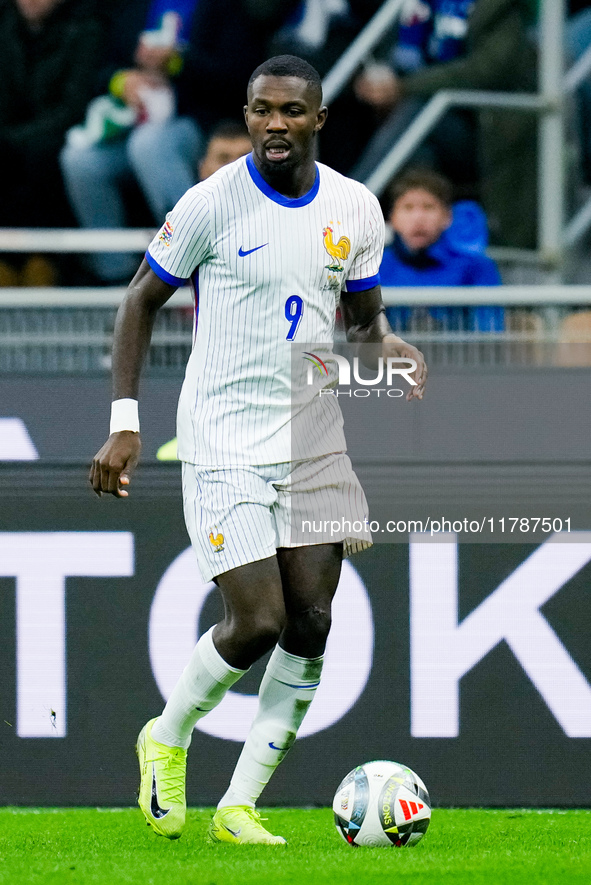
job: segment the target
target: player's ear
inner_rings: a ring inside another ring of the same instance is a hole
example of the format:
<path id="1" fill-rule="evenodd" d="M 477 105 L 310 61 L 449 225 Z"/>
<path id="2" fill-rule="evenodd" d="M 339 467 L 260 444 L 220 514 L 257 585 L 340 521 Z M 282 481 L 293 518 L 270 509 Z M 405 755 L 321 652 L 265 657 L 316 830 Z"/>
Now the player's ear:
<path id="1" fill-rule="evenodd" d="M 326 121 L 328 113 L 328 109 L 325 105 L 318 110 L 317 116 L 317 121 L 314 130 L 316 132 L 320 131 L 323 127 Z"/>
<path id="2" fill-rule="evenodd" d="M 243 108 L 244 117 L 247 128 L 248 130 L 248 105 L 244 105 Z"/>

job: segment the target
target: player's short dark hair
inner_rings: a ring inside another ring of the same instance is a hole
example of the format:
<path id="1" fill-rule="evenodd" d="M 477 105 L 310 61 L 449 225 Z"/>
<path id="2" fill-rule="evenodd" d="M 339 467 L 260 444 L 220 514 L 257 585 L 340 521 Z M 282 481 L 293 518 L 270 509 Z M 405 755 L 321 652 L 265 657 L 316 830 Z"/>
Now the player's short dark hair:
<path id="1" fill-rule="evenodd" d="M 310 64 L 300 57 L 291 55 L 282 55 L 272 57 L 257 67 L 252 73 L 248 82 L 248 92 L 250 92 L 252 85 L 257 78 L 263 75 L 281 77 L 296 77 L 307 82 L 317 98 L 319 106 L 322 102 L 322 82 L 318 71 Z"/>
<path id="2" fill-rule="evenodd" d="M 248 131 L 245 125 L 236 120 L 228 119 L 220 122 L 211 129 L 208 136 L 208 143 L 216 138 L 232 140 L 242 138 L 250 138 Z"/>
<path id="3" fill-rule="evenodd" d="M 394 181 L 389 192 L 390 206 L 394 207 L 395 203 L 409 191 L 419 189 L 425 190 L 433 196 L 447 208 L 451 208 L 453 196 L 453 188 L 451 182 L 443 176 L 429 169 L 417 169 L 409 169 Z"/>

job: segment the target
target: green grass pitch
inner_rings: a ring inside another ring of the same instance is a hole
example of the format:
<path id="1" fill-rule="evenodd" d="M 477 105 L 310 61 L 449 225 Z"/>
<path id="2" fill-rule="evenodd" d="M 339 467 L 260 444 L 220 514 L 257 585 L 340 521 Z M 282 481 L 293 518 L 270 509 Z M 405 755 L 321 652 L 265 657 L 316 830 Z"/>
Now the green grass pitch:
<path id="1" fill-rule="evenodd" d="M 591 882 L 591 810 L 434 810 L 430 829 L 416 848 L 349 848 L 335 832 L 330 809 L 268 809 L 269 830 L 284 835 L 290 843 L 285 847 L 226 846 L 209 844 L 204 837 L 211 810 L 191 808 L 184 837 L 173 843 L 151 833 L 138 809 L 38 809 L 0 808 L 0 882 L 15 885 L 38 883 L 50 885 L 137 885 L 249 885 L 253 883 L 289 883 L 295 885 L 357 885 L 397 882 L 419 885 L 464 885 L 525 885 Z"/>

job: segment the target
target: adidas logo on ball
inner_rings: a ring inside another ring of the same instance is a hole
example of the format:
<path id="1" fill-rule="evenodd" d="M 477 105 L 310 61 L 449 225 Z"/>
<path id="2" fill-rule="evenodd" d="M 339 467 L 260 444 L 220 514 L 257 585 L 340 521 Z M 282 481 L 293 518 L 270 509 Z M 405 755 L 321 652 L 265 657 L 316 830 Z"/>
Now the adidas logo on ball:
<path id="1" fill-rule="evenodd" d="M 390 761 L 373 761 L 357 767 L 346 776 L 338 788 L 333 801 L 333 810 L 337 831 L 350 846 L 392 846 L 399 847 L 416 844 L 423 837 L 430 823 L 431 811 L 430 799 L 425 785 L 418 775 L 406 766 Z"/>

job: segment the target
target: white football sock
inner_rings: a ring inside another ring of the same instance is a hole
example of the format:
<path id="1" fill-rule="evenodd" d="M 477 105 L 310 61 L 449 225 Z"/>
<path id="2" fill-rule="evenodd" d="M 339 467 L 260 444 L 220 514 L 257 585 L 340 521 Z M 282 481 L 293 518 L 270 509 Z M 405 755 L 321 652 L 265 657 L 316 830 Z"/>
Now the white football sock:
<path id="1" fill-rule="evenodd" d="M 212 628 L 200 638 L 186 667 L 172 692 L 163 712 L 154 725 L 152 731 L 153 739 L 168 746 L 189 747 L 194 727 L 197 721 L 219 704 L 228 689 L 248 671 L 235 669 L 225 662 L 213 644 Z"/>
<path id="2" fill-rule="evenodd" d="M 229 788 L 218 804 L 218 808 L 240 805 L 253 806 L 276 768 L 296 739 L 297 732 L 313 698 L 320 679 L 323 661 L 323 656 L 311 659 L 299 657 L 285 652 L 280 646 L 276 646 L 268 663 L 259 691 L 259 707 L 230 783 Z"/>

